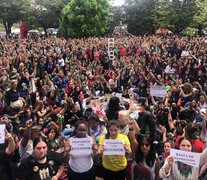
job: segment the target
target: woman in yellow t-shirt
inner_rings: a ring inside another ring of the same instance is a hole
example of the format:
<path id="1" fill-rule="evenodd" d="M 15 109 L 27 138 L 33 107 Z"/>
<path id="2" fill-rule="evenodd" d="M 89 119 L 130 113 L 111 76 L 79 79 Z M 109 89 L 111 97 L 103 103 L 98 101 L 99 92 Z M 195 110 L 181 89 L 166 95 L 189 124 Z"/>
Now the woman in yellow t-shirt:
<path id="1" fill-rule="evenodd" d="M 104 168 L 104 171 L 103 176 L 104 180 L 124 180 L 126 176 L 126 172 L 127 162 L 125 155 L 103 155 L 102 164 Z M 119 133 L 119 125 L 118 121 L 114 120 L 110 120 L 108 124 L 108 132 L 106 135 L 102 135 L 99 141 L 99 146 L 98 153 L 100 154 L 104 152 L 104 150 L 107 150 L 104 147 L 104 140 L 108 139 L 115 140 L 120 140 L 123 142 L 124 146 L 125 154 L 131 154 L 131 149 L 129 140 L 127 136 Z"/>

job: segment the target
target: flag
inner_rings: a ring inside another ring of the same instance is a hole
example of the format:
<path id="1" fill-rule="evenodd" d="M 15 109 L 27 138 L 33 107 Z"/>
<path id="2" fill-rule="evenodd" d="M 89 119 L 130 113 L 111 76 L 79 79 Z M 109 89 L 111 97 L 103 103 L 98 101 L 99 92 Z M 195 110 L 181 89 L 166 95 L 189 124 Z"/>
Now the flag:
<path id="1" fill-rule="evenodd" d="M 28 23 L 21 23 L 20 26 L 20 38 L 23 39 L 27 38 L 28 28 Z"/>

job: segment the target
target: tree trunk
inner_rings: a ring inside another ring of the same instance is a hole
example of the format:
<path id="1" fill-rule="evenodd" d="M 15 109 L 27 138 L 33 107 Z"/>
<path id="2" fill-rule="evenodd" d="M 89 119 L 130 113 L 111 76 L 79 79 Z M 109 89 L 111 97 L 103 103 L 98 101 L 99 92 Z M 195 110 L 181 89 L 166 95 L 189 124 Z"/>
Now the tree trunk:
<path id="1" fill-rule="evenodd" d="M 10 34 L 11 33 L 11 29 L 13 25 L 13 23 L 8 23 L 8 33 Z"/>
<path id="2" fill-rule="evenodd" d="M 47 28 L 43 27 L 45 34 L 45 36 L 49 35 L 47 33 Z"/>
<path id="3" fill-rule="evenodd" d="M 9 35 L 11 32 L 11 30 L 13 23 L 8 23 L 10 22 L 3 21 L 3 25 L 4 25 L 6 31 L 6 35 Z"/>
<path id="4" fill-rule="evenodd" d="M 199 30 L 198 33 L 201 37 L 202 33 L 202 26 L 199 26 L 198 29 Z"/>

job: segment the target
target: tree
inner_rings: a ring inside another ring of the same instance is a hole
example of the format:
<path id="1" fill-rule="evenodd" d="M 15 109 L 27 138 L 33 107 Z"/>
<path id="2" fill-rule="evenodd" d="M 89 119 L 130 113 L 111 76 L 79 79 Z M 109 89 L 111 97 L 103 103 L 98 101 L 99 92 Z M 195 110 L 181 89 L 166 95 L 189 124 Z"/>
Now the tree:
<path id="1" fill-rule="evenodd" d="M 177 34 L 178 34 L 188 27 L 192 21 L 196 10 L 195 1 L 196 0 L 172 0 L 171 3 L 170 9 L 171 9 L 170 21 L 171 31 Z"/>
<path id="2" fill-rule="evenodd" d="M 146 34 L 150 34 L 154 33 L 155 29 L 153 21 L 153 12 L 155 7 L 156 1 L 157 0 L 126 0 L 126 21 L 128 25 L 128 31 L 133 34 L 135 35 Z"/>
<path id="3" fill-rule="evenodd" d="M 153 14 L 153 22 L 157 30 L 159 28 L 169 29 L 170 27 L 170 17 L 172 12 L 170 8 L 171 4 L 170 0 L 160 0 L 156 3 L 155 8 Z"/>
<path id="4" fill-rule="evenodd" d="M 71 0 L 64 8 L 62 11 L 60 27 L 61 32 L 68 35 L 72 37 L 80 37 L 97 36 L 105 34 L 108 30 L 108 25 L 109 5 L 108 0 Z"/>
<path id="5" fill-rule="evenodd" d="M 177 34 L 181 33 L 184 30 L 192 23 L 194 16 L 196 12 L 196 5 L 195 1 L 207 1 L 207 0 L 126 0 L 125 3 L 127 16 L 128 28 L 129 32 L 136 34 L 149 34 L 154 33 L 155 28 L 166 28 Z M 207 17 L 205 14 L 201 16 L 205 19 L 204 16 Z M 207 8 L 206 4 L 205 7 Z M 201 22 L 204 23 L 204 21 Z"/>
<path id="6" fill-rule="evenodd" d="M 119 26 L 121 21 L 125 21 L 124 20 L 124 14 L 125 16 L 124 12 L 125 14 L 124 10 L 124 6 L 114 6 L 112 10 L 113 14 L 114 14 L 114 18 L 113 25 L 115 26 Z M 121 22 L 123 23 L 125 22 Z"/>
<path id="7" fill-rule="evenodd" d="M 1 0 L 0 3 L 0 18 L 5 28 L 6 32 L 6 34 L 10 34 L 11 33 L 11 29 L 13 25 L 13 24 L 19 22 L 22 18 L 23 20 L 26 14 L 27 14 L 27 10 L 29 6 L 28 1 L 22 0 Z"/>
<path id="8" fill-rule="evenodd" d="M 192 37 L 196 37 L 198 34 L 198 32 L 199 30 L 195 28 L 187 27 L 184 32 L 184 36 L 185 35 L 192 38 Z"/>
<path id="9" fill-rule="evenodd" d="M 28 20 L 30 25 L 32 24 L 32 26 L 41 27 L 43 28 L 46 34 L 47 34 L 47 28 L 58 28 L 59 26 L 60 15 L 62 10 L 64 6 L 67 2 L 67 0 L 35 0 L 33 5 L 32 5 L 30 9 L 29 16 Z"/>
<path id="10" fill-rule="evenodd" d="M 197 28 L 199 30 L 199 34 L 201 34 L 202 29 L 207 26 L 207 0 L 195 0 L 196 8 L 196 12 L 193 17 L 193 24 L 192 22 L 191 26 Z"/>

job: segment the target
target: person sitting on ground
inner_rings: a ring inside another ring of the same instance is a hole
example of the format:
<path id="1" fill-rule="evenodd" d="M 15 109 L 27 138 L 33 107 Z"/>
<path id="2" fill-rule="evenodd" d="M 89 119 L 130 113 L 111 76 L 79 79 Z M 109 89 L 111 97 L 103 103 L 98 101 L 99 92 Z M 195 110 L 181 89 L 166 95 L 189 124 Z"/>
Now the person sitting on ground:
<path id="1" fill-rule="evenodd" d="M 49 151 L 46 142 L 40 137 L 36 137 L 33 142 L 33 151 L 31 155 L 22 161 L 17 169 L 17 178 L 28 180 L 47 179 L 56 180 L 60 179 L 59 178 L 62 174 L 64 169 L 63 162 L 63 156 L 60 154 L 53 151 Z"/>

